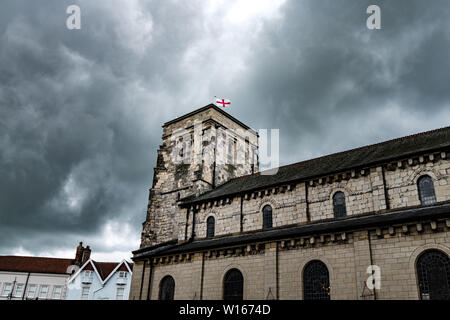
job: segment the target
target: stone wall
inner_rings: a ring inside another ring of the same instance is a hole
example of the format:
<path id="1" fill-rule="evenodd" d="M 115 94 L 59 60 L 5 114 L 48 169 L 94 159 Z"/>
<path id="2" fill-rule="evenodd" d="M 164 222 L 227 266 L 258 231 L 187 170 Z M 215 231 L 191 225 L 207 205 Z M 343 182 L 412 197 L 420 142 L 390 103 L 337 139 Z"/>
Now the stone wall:
<path id="1" fill-rule="evenodd" d="M 224 248 L 193 253 L 189 261 L 182 261 L 180 256 L 153 259 L 158 262 L 154 267 L 151 285 L 151 299 L 158 299 L 159 284 L 164 276 L 169 275 L 175 279 L 175 299 L 223 299 L 223 282 L 226 272 L 234 267 L 240 270 L 244 278 L 244 299 L 271 299 L 294 300 L 303 299 L 303 272 L 306 265 L 313 260 L 320 260 L 328 267 L 330 282 L 330 299 L 335 300 L 342 300 L 374 299 L 373 292 L 364 285 L 368 278 L 367 267 L 372 264 L 377 265 L 381 272 L 381 287 L 376 291 L 377 299 L 419 299 L 418 281 L 416 274 L 416 258 L 427 249 L 438 249 L 450 255 L 450 220 L 438 222 L 433 228 L 432 224 L 424 224 L 420 232 L 415 225 L 409 225 L 407 233 L 401 226 L 383 229 L 378 233 L 374 230 L 365 230 L 350 232 L 343 237 L 336 235 L 333 239 L 328 235 L 312 239 L 288 239 L 280 241 L 234 248 Z M 140 281 L 139 274 L 140 266 L 133 273 L 133 289 Z M 148 280 L 149 271 L 145 271 L 144 282 Z"/>
<path id="2" fill-rule="evenodd" d="M 406 234 L 400 227 L 394 228 L 392 233 L 386 233 L 380 237 L 372 233 L 372 252 L 374 264 L 380 267 L 382 274 L 381 290 L 378 291 L 378 299 L 419 299 L 419 292 L 416 268 L 416 262 L 419 255 L 427 249 L 438 249 L 450 256 L 450 220 L 447 220 L 447 224 L 443 222 L 436 224 L 436 229 L 432 230 L 432 224 L 423 224 L 422 231 L 418 231 L 416 226 L 409 227 Z"/>
<path id="3" fill-rule="evenodd" d="M 417 179 L 424 175 L 430 175 L 433 179 L 437 203 L 450 200 L 450 160 L 435 157 L 433 161 L 409 165 L 406 159 L 402 167 L 393 168 L 386 165 L 369 168 L 353 173 L 320 178 L 306 182 L 300 182 L 295 185 L 280 186 L 251 192 L 238 196 L 205 202 L 197 207 L 196 234 L 198 238 L 203 238 L 206 233 L 206 220 L 209 215 L 216 216 L 216 235 L 223 235 L 251 231 L 262 230 L 262 210 L 265 205 L 272 205 L 273 227 L 281 227 L 334 219 L 333 204 L 333 195 L 339 191 L 345 193 L 347 216 L 354 216 L 385 212 L 386 210 L 413 207 L 420 205 L 417 183 Z M 178 208 L 179 216 L 185 217 L 186 209 Z M 241 214 L 241 197 L 243 198 Z M 306 198 L 306 183 L 308 194 Z"/>
<path id="4" fill-rule="evenodd" d="M 433 179 L 437 202 L 445 201 L 450 199 L 450 160 L 434 157 L 434 161 L 430 161 L 428 157 L 422 156 L 410 161 L 403 161 L 400 168 L 398 167 L 394 170 L 390 171 L 386 171 L 386 182 L 391 208 L 397 208 L 420 205 L 420 201 L 418 196 L 417 179 L 423 175 L 430 175 Z M 423 159 L 423 162 L 420 162 L 419 158 Z"/>

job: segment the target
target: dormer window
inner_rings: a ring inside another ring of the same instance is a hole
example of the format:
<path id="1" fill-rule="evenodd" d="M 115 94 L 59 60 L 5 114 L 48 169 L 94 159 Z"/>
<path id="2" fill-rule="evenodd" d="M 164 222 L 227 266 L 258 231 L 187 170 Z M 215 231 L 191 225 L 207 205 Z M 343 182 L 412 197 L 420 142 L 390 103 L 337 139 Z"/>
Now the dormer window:
<path id="1" fill-rule="evenodd" d="M 121 278 L 126 279 L 127 277 L 128 272 L 124 271 L 120 271 L 119 274 L 119 278 Z"/>

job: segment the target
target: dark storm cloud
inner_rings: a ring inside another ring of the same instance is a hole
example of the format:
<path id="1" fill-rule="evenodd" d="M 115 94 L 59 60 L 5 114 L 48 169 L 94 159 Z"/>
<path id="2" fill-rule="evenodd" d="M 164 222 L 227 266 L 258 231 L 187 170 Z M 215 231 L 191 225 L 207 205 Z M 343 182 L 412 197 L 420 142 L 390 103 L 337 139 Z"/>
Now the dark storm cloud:
<path id="1" fill-rule="evenodd" d="M 0 254 L 15 253 L 21 250 L 35 254 L 72 250 L 79 240 L 89 242 L 95 252 L 129 251 L 137 247 L 161 134 L 161 123 L 207 104 L 215 94 L 234 101 L 229 112 L 254 128 L 280 128 L 280 160 L 283 164 L 448 124 L 450 104 L 450 78 L 449 1 L 314 1 L 258 2 L 268 8 L 254 13 L 252 6 L 241 6 L 245 2 L 163 1 L 56 1 L 1 1 L 0 17 Z M 65 28 L 66 9 L 69 4 L 79 4 L 82 11 L 82 30 L 70 31 Z M 382 30 L 371 31 L 366 28 L 366 6 L 377 3 L 382 9 Z"/>
<path id="2" fill-rule="evenodd" d="M 2 253 L 13 253 L 18 248 L 37 253 L 64 248 L 73 249 L 77 242 L 101 233 L 107 221 L 117 219 L 133 226 L 131 240 L 124 234 L 122 247 L 130 250 L 138 245 L 140 224 L 145 218 L 145 209 L 156 150 L 161 136 L 161 123 L 167 119 L 166 113 L 173 105 L 169 98 L 165 102 L 164 95 L 181 90 L 183 74 L 177 73 L 177 61 L 185 50 L 189 37 L 195 37 L 195 23 L 188 23 L 195 18 L 188 10 L 177 14 L 173 4 L 165 4 L 163 9 L 156 4 L 147 8 L 135 2 L 131 4 L 77 2 L 82 8 L 82 29 L 77 33 L 65 29 L 65 8 L 73 2 L 52 1 L 30 2 L 2 2 L 1 34 L 0 145 L 2 152 L 0 159 L 1 180 L 0 185 L 0 241 Z M 96 250 L 103 250 L 109 244 L 99 241 L 90 245 Z M 163 22 L 172 20 L 171 15 L 174 19 L 183 18 L 184 23 L 179 25 Z M 141 10 L 148 11 L 151 15 L 141 15 Z"/>
<path id="3" fill-rule="evenodd" d="M 250 110 L 241 114 L 256 123 L 262 123 L 271 128 L 281 128 L 281 150 L 285 151 L 284 163 L 323 154 L 429 129 L 448 124 L 450 93 L 447 86 L 450 82 L 450 62 L 447 58 L 450 53 L 450 5 L 446 0 L 429 3 L 417 1 L 290 1 L 283 8 L 283 21 L 278 25 L 267 25 L 263 36 L 254 45 L 254 53 L 248 61 L 249 71 L 240 88 L 233 91 L 243 103 L 261 106 L 261 112 L 250 115 Z M 366 7 L 376 3 L 382 8 L 382 30 L 371 31 L 366 28 Z M 397 116 L 408 117 L 412 115 L 414 121 L 404 124 Z M 297 146 L 298 151 L 290 157 L 285 152 Z M 443 112 L 447 117 L 441 117 Z"/>

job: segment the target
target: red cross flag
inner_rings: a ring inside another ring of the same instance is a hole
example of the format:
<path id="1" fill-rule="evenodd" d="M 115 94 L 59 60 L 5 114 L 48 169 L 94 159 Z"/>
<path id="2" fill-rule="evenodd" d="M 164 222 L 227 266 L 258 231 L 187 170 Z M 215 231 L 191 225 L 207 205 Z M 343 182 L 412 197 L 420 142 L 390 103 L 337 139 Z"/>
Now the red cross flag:
<path id="1" fill-rule="evenodd" d="M 216 98 L 215 100 L 215 104 L 216 106 L 220 106 L 224 108 L 228 105 L 232 104 L 231 103 L 231 101 L 227 99 L 220 99 Z"/>

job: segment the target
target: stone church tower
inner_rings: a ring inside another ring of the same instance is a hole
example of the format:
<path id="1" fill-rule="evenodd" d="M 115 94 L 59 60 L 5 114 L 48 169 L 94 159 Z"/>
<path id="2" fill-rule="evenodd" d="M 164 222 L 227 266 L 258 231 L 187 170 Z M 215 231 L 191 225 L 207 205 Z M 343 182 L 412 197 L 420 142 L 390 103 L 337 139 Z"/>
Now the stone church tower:
<path id="1" fill-rule="evenodd" d="M 249 300 L 278 299 L 282 300 L 315 299 L 327 300 L 450 299 L 450 126 L 323 156 L 279 167 L 274 174 L 258 173 L 258 134 L 213 104 L 163 124 L 163 134 L 149 199 L 147 217 L 143 227 L 141 248 L 132 252 L 134 264 L 130 292 L 130 300 L 193 300 L 200 299 Z M 262 138 L 260 156 L 264 152 Z"/>
<path id="2" fill-rule="evenodd" d="M 188 240 L 184 225 L 189 217 L 177 207 L 177 202 L 205 193 L 227 182 L 232 178 L 251 174 L 258 171 L 258 134 L 253 130 L 215 105 L 211 104 L 168 122 L 163 125 L 162 142 L 158 151 L 157 162 L 154 172 L 153 184 L 150 190 L 146 221 L 143 224 L 143 230 L 141 236 L 141 248 L 152 246 L 174 240 Z"/>

